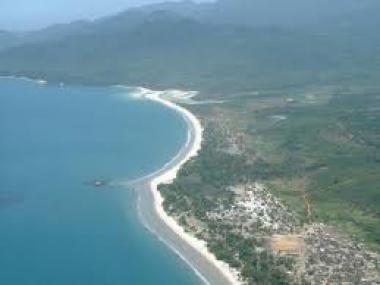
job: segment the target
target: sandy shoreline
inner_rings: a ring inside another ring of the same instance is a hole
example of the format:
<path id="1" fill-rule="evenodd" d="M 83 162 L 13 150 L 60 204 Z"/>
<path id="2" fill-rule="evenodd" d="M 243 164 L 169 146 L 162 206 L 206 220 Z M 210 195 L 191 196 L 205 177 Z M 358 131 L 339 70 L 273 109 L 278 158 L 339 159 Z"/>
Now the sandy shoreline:
<path id="1" fill-rule="evenodd" d="M 162 168 L 154 173 L 140 179 L 149 184 L 154 200 L 155 211 L 160 218 L 177 236 L 188 244 L 212 264 L 224 277 L 228 284 L 239 285 L 241 284 L 238 278 L 238 272 L 229 267 L 227 263 L 216 259 L 214 255 L 208 251 L 207 244 L 203 241 L 198 239 L 185 231 L 177 222 L 174 218 L 167 215 L 163 207 L 163 198 L 158 190 L 158 185 L 171 183 L 176 177 L 179 170 L 188 160 L 197 155 L 201 147 L 203 130 L 200 121 L 190 111 L 164 98 L 165 91 L 154 91 L 143 88 L 137 88 L 134 94 L 154 101 L 162 104 L 178 112 L 185 120 L 189 128 L 187 141 L 178 154 L 168 163 Z M 194 264 L 186 260 L 206 284 L 214 284 L 206 275 L 199 272 Z M 175 248 L 177 254 L 182 255 Z M 180 256 L 185 260 L 187 256 Z M 178 97 L 179 91 L 175 91 Z M 186 97 L 187 93 L 183 92 Z"/>

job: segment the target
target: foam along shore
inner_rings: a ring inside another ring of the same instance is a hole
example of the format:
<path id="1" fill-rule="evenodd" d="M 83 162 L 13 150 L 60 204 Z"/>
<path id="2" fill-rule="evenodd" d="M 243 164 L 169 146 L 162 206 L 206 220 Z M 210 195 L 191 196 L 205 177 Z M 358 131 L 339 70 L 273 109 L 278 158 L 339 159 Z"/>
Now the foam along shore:
<path id="1" fill-rule="evenodd" d="M 22 80 L 39 84 L 40 85 L 47 85 L 48 83 L 48 81 L 44 79 L 35 79 L 23 76 L 0 76 L 0 79 L 13 79 Z"/>
<path id="2" fill-rule="evenodd" d="M 175 219 L 167 214 L 163 207 L 163 198 L 158 190 L 159 184 L 170 184 L 175 179 L 180 168 L 190 159 L 196 156 L 201 148 L 203 130 L 200 121 L 188 110 L 170 101 L 170 98 L 176 100 L 182 93 L 185 99 L 196 95 L 195 91 L 190 93 L 185 91 L 172 90 L 164 91 L 155 91 L 144 88 L 137 88 L 132 91 L 132 96 L 146 98 L 162 104 L 172 109 L 181 114 L 186 121 L 189 127 L 187 140 L 181 151 L 168 163 L 161 169 L 151 174 L 140 179 L 150 183 L 150 189 L 153 195 L 155 210 L 160 218 L 177 236 L 183 240 L 210 262 L 225 278 L 229 284 L 238 285 L 243 284 L 239 280 L 239 275 L 238 271 L 233 269 L 226 263 L 217 259 L 213 254 L 208 251 L 206 242 L 199 239 L 187 232 L 179 225 Z M 192 267 L 200 277 L 209 284 L 214 284 L 207 281 L 207 276 L 203 276 L 197 270 L 195 266 Z M 181 257 L 185 259 L 186 257 Z"/>

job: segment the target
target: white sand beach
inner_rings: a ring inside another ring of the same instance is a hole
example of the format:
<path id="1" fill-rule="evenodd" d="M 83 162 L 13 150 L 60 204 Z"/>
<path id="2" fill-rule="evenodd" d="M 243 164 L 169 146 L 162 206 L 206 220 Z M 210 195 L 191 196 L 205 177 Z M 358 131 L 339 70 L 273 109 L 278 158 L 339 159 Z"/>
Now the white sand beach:
<path id="1" fill-rule="evenodd" d="M 229 284 L 238 285 L 243 284 L 239 280 L 237 271 L 233 269 L 226 263 L 217 259 L 213 254 L 208 251 L 206 243 L 187 232 L 180 226 L 174 218 L 169 216 L 164 210 L 163 205 L 163 198 L 158 190 L 158 185 L 171 183 L 175 179 L 180 168 L 190 159 L 196 156 L 201 148 L 203 130 L 200 121 L 188 110 L 170 101 L 165 98 L 170 98 L 170 93 L 174 93 L 177 98 L 181 92 L 187 99 L 189 96 L 189 92 L 175 90 L 163 91 L 154 91 L 143 88 L 137 88 L 134 94 L 161 103 L 181 114 L 186 121 L 189 127 L 187 142 L 183 147 L 181 152 L 161 169 L 152 174 L 143 178 L 145 180 L 149 179 L 150 186 L 154 199 L 155 210 L 159 216 L 165 223 L 169 227 L 175 232 L 177 236 L 185 241 L 218 269 L 221 274 L 228 280 Z M 203 276 L 209 285 L 214 283 L 207 281 L 207 276 Z M 197 267 L 192 266 L 195 271 Z M 202 275 L 198 271 L 197 275 Z"/>

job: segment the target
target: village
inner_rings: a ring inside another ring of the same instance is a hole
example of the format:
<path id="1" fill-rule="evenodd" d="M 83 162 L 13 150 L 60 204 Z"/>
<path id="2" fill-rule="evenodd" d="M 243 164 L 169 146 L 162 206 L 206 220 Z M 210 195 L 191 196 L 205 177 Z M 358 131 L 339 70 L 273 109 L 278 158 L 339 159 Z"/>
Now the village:
<path id="1" fill-rule="evenodd" d="M 264 183 L 247 179 L 240 183 L 226 186 L 224 195 L 216 201 L 216 206 L 207 210 L 205 219 L 198 219 L 190 210 L 177 216 L 181 224 L 197 236 L 210 242 L 223 239 L 223 230 L 215 231 L 211 234 L 208 226 L 217 224 L 219 229 L 228 229 L 228 233 L 239 236 L 243 239 L 257 241 L 254 250 L 258 256 L 263 251 L 269 251 L 280 260 L 286 260 L 278 265 L 295 284 L 366 284 L 371 285 L 380 284 L 380 276 L 379 272 L 380 260 L 379 254 L 371 251 L 362 243 L 353 240 L 333 227 L 322 223 L 310 221 L 308 218 L 302 217 L 269 191 Z M 227 154 L 231 156 L 244 156 L 247 152 L 245 134 L 232 132 L 227 123 L 219 118 L 206 122 L 212 126 L 212 140 L 218 152 Z M 255 157 L 245 159 L 245 163 L 254 163 Z M 225 196 L 234 198 L 226 201 Z M 247 285 L 256 283 L 247 281 Z M 235 264 L 239 264 L 237 259 Z"/>

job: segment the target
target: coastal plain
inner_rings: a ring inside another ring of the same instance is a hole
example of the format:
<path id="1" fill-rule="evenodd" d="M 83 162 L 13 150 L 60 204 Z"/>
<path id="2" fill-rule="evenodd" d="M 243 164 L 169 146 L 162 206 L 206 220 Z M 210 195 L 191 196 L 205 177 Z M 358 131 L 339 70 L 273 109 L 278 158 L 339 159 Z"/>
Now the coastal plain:
<path id="1" fill-rule="evenodd" d="M 116 16 L 63 28 L 68 34 L 59 38 L 30 42 L 0 50 L 0 74 L 22 76 L 48 81 L 52 84 L 112 85 L 119 84 L 153 89 L 194 114 L 203 128 L 203 140 L 197 156 L 192 157 L 169 178 L 173 179 L 171 184 L 152 185 L 148 180 L 141 188 L 149 203 L 156 208 L 152 216 L 162 218 L 159 224 L 169 232 L 168 239 L 180 247 L 184 240 L 174 242 L 176 232 L 174 223 L 170 228 L 166 214 L 182 228 L 179 237 L 191 236 L 202 242 L 208 253 L 221 262 L 207 263 L 206 268 L 214 264 L 214 268 L 202 271 L 196 264 L 203 258 L 187 244 L 182 257 L 194 263 L 195 272 L 205 280 L 208 270 L 213 283 L 219 264 L 228 264 L 228 272 L 236 273 L 242 282 L 250 285 L 303 284 L 380 284 L 380 213 L 380 161 L 379 157 L 380 141 L 380 71 L 379 2 L 371 0 L 309 1 L 289 0 L 277 13 L 272 9 L 282 1 L 258 1 L 224 0 L 213 3 L 196 4 L 189 1 L 154 5 L 126 11 Z"/>

